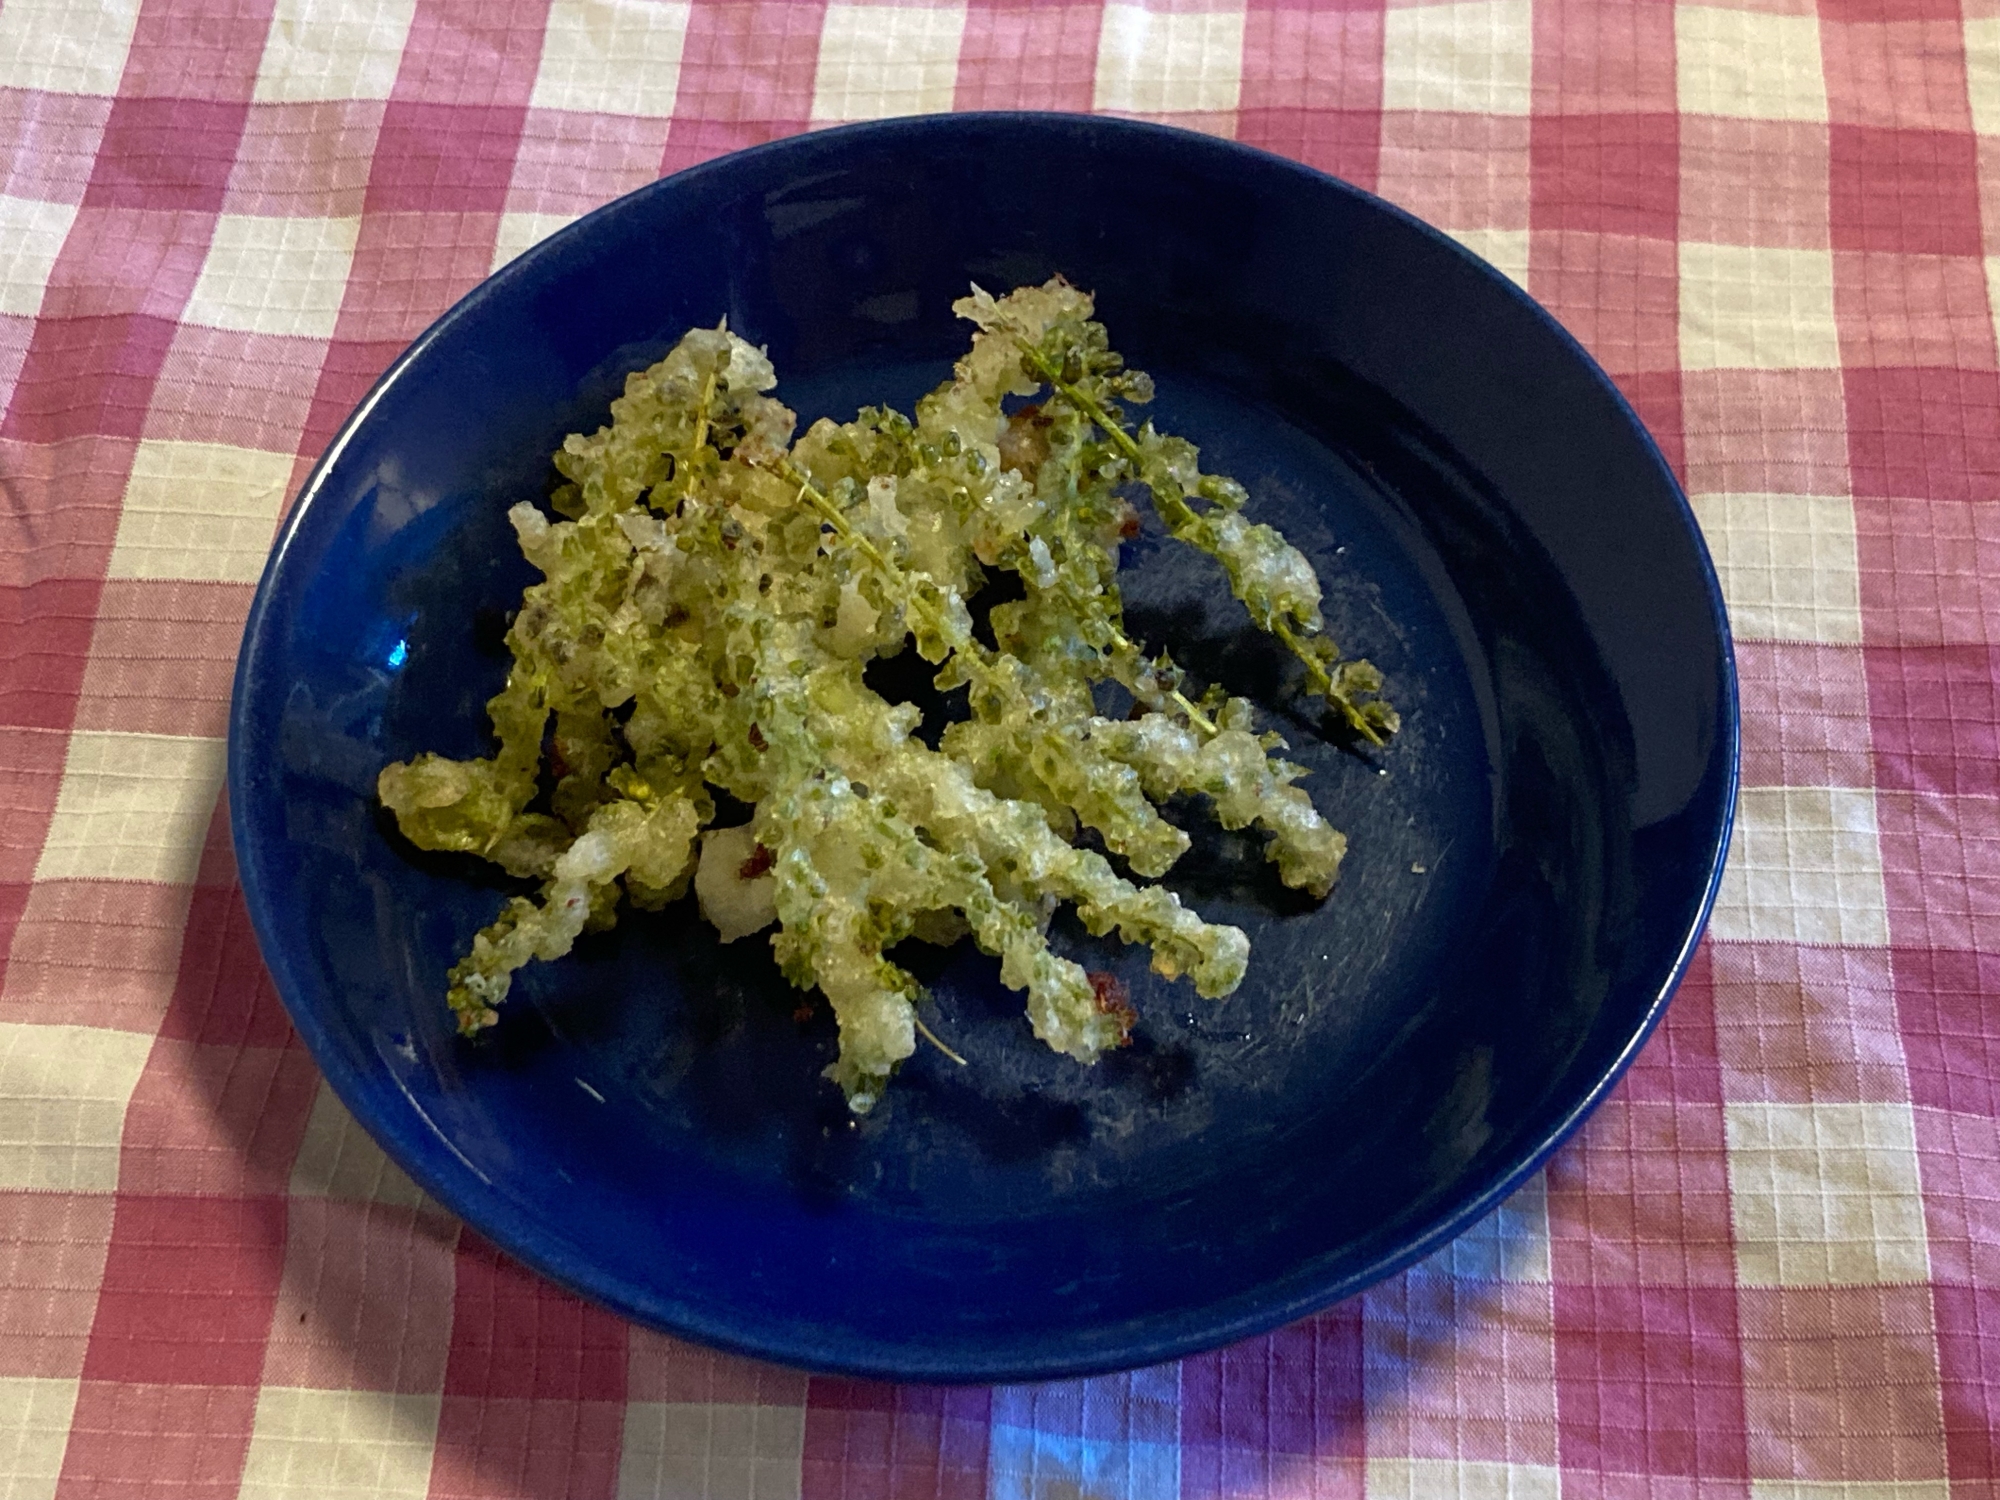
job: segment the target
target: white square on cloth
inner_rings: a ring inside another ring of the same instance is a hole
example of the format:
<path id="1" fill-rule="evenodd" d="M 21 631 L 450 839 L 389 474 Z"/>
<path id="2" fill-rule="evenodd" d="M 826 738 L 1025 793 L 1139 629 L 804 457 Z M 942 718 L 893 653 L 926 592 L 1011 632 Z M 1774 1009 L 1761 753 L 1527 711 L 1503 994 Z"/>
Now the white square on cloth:
<path id="1" fill-rule="evenodd" d="M 389 98 L 415 13 L 415 0 L 276 0 L 252 98 L 258 103 L 288 103 Z"/>
<path id="2" fill-rule="evenodd" d="M 140 0 L 91 0 L 91 4 L 69 0 L 10 0 L 0 8 L 0 87 L 64 94 L 115 95 L 124 71 L 140 7 Z"/>
<path id="3" fill-rule="evenodd" d="M 532 107 L 592 113 L 666 117 L 672 114 L 677 96 L 683 47 L 692 8 L 688 0 L 552 0 L 531 102 Z"/>
<path id="4" fill-rule="evenodd" d="M 328 339 L 334 334 L 359 235 L 359 217 L 273 217 L 224 214 L 217 219 L 203 265 L 184 312 L 185 320 L 205 326 L 270 335 Z"/>
<path id="5" fill-rule="evenodd" d="M 1102 13 L 1093 98 L 1097 109 L 1139 114 L 1227 112 L 1237 108 L 1240 97 L 1245 18 L 1241 10 L 1160 11 L 1133 4 L 1109 3 Z"/>
<path id="6" fill-rule="evenodd" d="M 963 6 L 940 7 L 842 3 L 838 0 L 827 6 L 816 69 L 810 119 L 816 123 L 838 123 L 949 111 L 955 95 L 958 62 L 966 17 Z"/>
<path id="7" fill-rule="evenodd" d="M 1382 108 L 1521 116 L 1531 113 L 1533 43 L 1531 0 L 1461 0 L 1447 4 L 1392 7 L 1385 14 Z"/>
<path id="8" fill-rule="evenodd" d="M 1738 1272 L 1743 1284 L 1758 1286 L 1864 1286 L 1926 1282 L 1930 1273 L 1912 1106 L 1905 1103 L 1742 1103 L 1725 1106 L 1726 1145 Z"/>
<path id="9" fill-rule="evenodd" d="M 1742 790 L 1731 850 L 1709 928 L 1715 939 L 1879 947 L 1889 942 L 1887 906 L 1874 797 L 1868 789 L 1799 787 L 1753 787 Z"/>

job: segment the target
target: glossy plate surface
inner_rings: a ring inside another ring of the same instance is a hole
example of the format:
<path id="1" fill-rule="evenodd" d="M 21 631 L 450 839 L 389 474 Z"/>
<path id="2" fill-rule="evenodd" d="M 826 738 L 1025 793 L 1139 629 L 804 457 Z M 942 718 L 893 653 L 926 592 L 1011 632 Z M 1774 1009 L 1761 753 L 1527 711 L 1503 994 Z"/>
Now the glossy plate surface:
<path id="1" fill-rule="evenodd" d="M 229 760 L 235 842 L 252 918 L 281 995 L 340 1097 L 419 1183 L 499 1245 L 561 1282 L 645 1323 L 791 1364 L 920 1380 L 1068 1375 L 1165 1359 L 1306 1314 L 1427 1253 L 1491 1208 L 1577 1126 L 1650 1032 L 1690 953 L 1714 891 L 1734 800 L 1737 726 L 1732 659 L 1715 579 L 1688 508 L 1649 437 L 1575 342 L 1501 276 L 1414 220 L 1322 175 L 1239 146 L 1148 126 L 1057 116 L 952 116 L 795 137 L 688 171 L 607 206 L 476 289 L 388 372 L 315 470 L 257 593 L 238 670 Z M 1205 915 L 1251 931 L 1250 978 L 1220 1005 L 1149 977 L 1142 957 L 1057 925 L 1065 950 L 1126 977 L 1144 1019 L 1133 1047 L 1086 1071 L 1035 1044 L 992 962 L 966 947 L 919 960 L 965 1070 L 925 1047 L 858 1129 L 819 1072 L 834 1050 L 829 1022 L 801 1023 L 761 941 L 720 947 L 687 903 L 524 973 L 505 1024 L 482 1046 L 453 1037 L 441 976 L 502 901 L 504 883 L 400 843 L 372 802 L 380 766 L 423 750 L 487 753 L 483 702 L 504 679 L 503 616 L 530 578 L 502 513 L 547 490 L 560 437 L 599 425 L 625 374 L 717 318 L 770 350 L 801 423 L 874 401 L 906 405 L 943 375 L 969 332 L 947 310 L 972 279 L 997 290 L 1059 272 L 1092 291 L 1119 348 L 1158 380 L 1157 420 L 1193 439 L 1320 568 L 1332 635 L 1385 669 L 1408 728 L 1379 758 L 1346 752 L 1286 713 L 1284 661 L 1250 630 L 1214 568 L 1146 533 L 1127 562 L 1133 632 L 1266 704 L 1353 852 L 1333 898 L 1317 908 L 1282 890 L 1245 839 L 1208 832 L 1169 880 Z"/>

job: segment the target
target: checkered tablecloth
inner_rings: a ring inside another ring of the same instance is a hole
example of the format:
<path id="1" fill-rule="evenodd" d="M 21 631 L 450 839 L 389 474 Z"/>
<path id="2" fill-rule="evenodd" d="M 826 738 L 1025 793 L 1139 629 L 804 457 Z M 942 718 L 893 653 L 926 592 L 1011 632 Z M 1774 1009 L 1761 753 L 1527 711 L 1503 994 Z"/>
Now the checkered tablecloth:
<path id="1" fill-rule="evenodd" d="M 709 1497 L 1299 1500 L 1339 1496 L 1618 1500 L 1928 1500 L 2000 1494 L 2000 367 L 2000 0 L 1596 0 L 779 3 L 765 0 L 0 0 L 0 1415 L 0 1497 Z M 520 1271 L 422 1197 L 342 1111 L 287 1025 L 250 938 L 219 805 L 230 668 L 254 582 L 286 498 L 374 375 L 433 317 L 493 268 L 580 212 L 673 169 L 776 135 L 864 117 L 989 106 L 1111 111 L 1232 135 L 1338 173 L 1428 217 L 1528 286 L 1613 372 L 1685 480 L 1717 558 L 1738 635 L 1746 720 L 1742 820 L 1712 934 L 1657 1040 L 1577 1141 L 1493 1220 L 1430 1262 L 1300 1326 L 1179 1365 L 1056 1387 L 940 1391 L 805 1378 L 639 1332 Z"/>

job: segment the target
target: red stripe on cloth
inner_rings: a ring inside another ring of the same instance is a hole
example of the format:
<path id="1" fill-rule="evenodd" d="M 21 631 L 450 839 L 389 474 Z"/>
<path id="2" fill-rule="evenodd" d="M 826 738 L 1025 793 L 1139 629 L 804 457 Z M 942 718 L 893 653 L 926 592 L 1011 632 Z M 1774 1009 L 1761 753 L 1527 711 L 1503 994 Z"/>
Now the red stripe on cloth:
<path id="1" fill-rule="evenodd" d="M 20 314 L 0 313 L 0 412 L 4 412 L 11 404 L 16 386 L 25 363 L 35 324 L 35 319 Z"/>
<path id="2" fill-rule="evenodd" d="M 626 1323 L 553 1286 L 468 1231 L 457 1247 L 450 1345 L 431 1494 L 434 1500 L 481 1500 L 523 1494 L 581 1499 L 611 1492 L 620 1455 L 628 1360 Z"/>
<path id="3" fill-rule="evenodd" d="M 1645 371 L 1675 372 L 1678 362 L 1679 305 L 1677 252 L 1673 242 L 1644 235 L 1539 229 L 1531 237 L 1528 288 L 1613 375 Z"/>
<path id="4" fill-rule="evenodd" d="M 1363 188 L 1374 190 L 1380 181 L 1381 114 L 1374 110 L 1318 111 L 1276 108 L 1242 108 L 1237 111 L 1236 140 L 1287 156 Z"/>
<path id="5" fill-rule="evenodd" d="M 457 106 L 526 106 L 531 97 L 549 13 L 549 0 L 417 0 L 392 97 L 395 102 L 425 102 Z"/>
<path id="6" fill-rule="evenodd" d="M 1986 502 L 1860 497 L 1855 502 L 1860 589 L 1865 639 L 1874 647 L 2000 644 L 2000 508 Z"/>
<path id="7" fill-rule="evenodd" d="M 1565 1284 L 1645 1287 L 1730 1286 L 1736 1278 L 1723 1116 L 1720 1104 L 1627 1101 L 1620 1093 L 1608 1100 L 1546 1170 L 1554 1278 Z"/>
<path id="8" fill-rule="evenodd" d="M 72 1379 L 81 1374 L 112 1229 L 114 1199 L 108 1194 L 0 1191 L 0 1376 Z"/>
<path id="9" fill-rule="evenodd" d="M 1582 115 L 1536 114 L 1530 130 L 1531 226 L 1537 230 L 1568 231 L 1608 236 L 1642 236 L 1672 242 L 1677 232 L 1679 214 L 1677 113 L 1610 113 Z M 1672 367 L 1678 362 L 1670 353 L 1654 367 Z"/>
<path id="10" fill-rule="evenodd" d="M 1704 943 L 1696 952 L 1660 1024 L 1628 1070 L 1618 1089 L 1621 1097 L 1630 1103 L 1651 1102 L 1720 1103 L 1723 1097 L 1713 965 L 1713 943 Z"/>
<path id="11" fill-rule="evenodd" d="M 1687 416 L 1686 377 L 1678 369 L 1642 370 L 1617 371 L 1614 381 L 1650 433 L 1677 480 L 1685 487 L 1689 484 L 1688 435 L 1690 428 Z"/>
<path id="12" fill-rule="evenodd" d="M 446 1394 L 442 1401 L 429 1488 L 429 1500 L 514 1500 L 531 1495 L 536 1500 L 598 1500 L 615 1492 L 622 1447 L 623 1402 L 534 1400 L 523 1398 L 473 1398 Z"/>
<path id="13" fill-rule="evenodd" d="M 1877 784 L 1883 788 L 1946 795 L 2000 796 L 2000 640 L 1991 645 L 1904 646 L 1868 648 L 1866 658 Z"/>
<path id="14" fill-rule="evenodd" d="M 188 1383 L 114 1382 L 85 1378 L 80 1387 L 54 1500 L 236 1500 L 257 1402 L 257 1390 L 244 1386 L 216 1386 Z"/>
<path id="15" fill-rule="evenodd" d="M 1093 100 L 1097 49 L 1103 14 L 1098 4 L 1015 4 L 1000 0 L 976 0 L 968 6 L 958 59 L 955 106 L 959 110 L 1031 109 L 1088 112 Z"/>
<path id="16" fill-rule="evenodd" d="M 467 1234 L 458 1249 L 451 1357 L 444 1388 L 447 1394 L 475 1398 L 515 1398 L 556 1401 L 624 1401 L 626 1393 L 627 1327 L 624 1321 L 573 1296 L 526 1269 L 483 1240 Z"/>
<path id="17" fill-rule="evenodd" d="M 1559 1272 L 1554 1288 L 1560 1445 L 1567 1494 L 1569 1473 L 1584 1470 L 1584 1493 L 1616 1494 L 1609 1476 L 1620 1473 L 1649 1477 L 1640 1493 L 1677 1493 L 1664 1479 L 1714 1480 L 1746 1492 L 1749 1464 L 1736 1290 L 1733 1285 L 1693 1286 L 1670 1284 L 1635 1286 L 1571 1280 Z M 1716 1491 L 1678 1490 L 1683 1494 L 1732 1492 L 1727 1487 Z"/>
<path id="18" fill-rule="evenodd" d="M 1628 0 L 1539 0 L 1533 11 L 1533 107 L 1537 115 L 1629 114 L 1674 115 L 1678 108 L 1673 7 L 1655 4 L 1633 4 Z"/>
<path id="19" fill-rule="evenodd" d="M 32 890 L 31 884 L 25 881 L 0 881 L 0 1003 L 4 1000 L 6 979 L 10 965 L 13 942 Z"/>
<path id="20" fill-rule="evenodd" d="M 1236 135 L 1244 142 L 1282 153 L 1372 190 L 1380 180 L 1384 19 L 1382 6 L 1368 2 L 1323 9 L 1257 3 L 1247 11 Z"/>
<path id="21" fill-rule="evenodd" d="M 1844 372 L 1853 491 L 1857 497 L 1903 498 L 1989 502 L 2000 498 L 2000 374 L 1988 371 L 1923 368 L 1906 369 L 1850 368 Z"/>
<path id="22" fill-rule="evenodd" d="M 172 1004 L 160 1024 L 160 1037 L 208 1045 L 259 1048 L 296 1048 L 300 1045 L 260 955 L 239 886 L 198 884 L 192 894 Z"/>
<path id="23" fill-rule="evenodd" d="M 229 811 L 228 787 L 225 783 L 219 795 L 206 832 L 195 877 L 197 891 L 205 887 L 236 885 L 239 879 L 234 857 Z"/>
<path id="24" fill-rule="evenodd" d="M 121 96 L 247 102 L 253 90 L 274 6 L 272 0 L 146 0 L 140 8 L 119 91 Z"/>
<path id="25" fill-rule="evenodd" d="M 1827 125 L 1809 121 L 1751 120 L 1687 114 L 1679 123 L 1680 215 L 1678 233 L 1684 240 L 1732 245 L 1825 249 L 1831 244 L 1830 149 Z"/>
<path id="26" fill-rule="evenodd" d="M 114 102 L 83 202 L 86 207 L 126 208 L 213 213 L 220 210 L 228 177 L 247 118 L 247 102 L 121 96 Z"/>
<path id="27" fill-rule="evenodd" d="M 1746 786 L 1867 787 L 1874 776 L 1867 667 L 1861 647 L 1736 640 L 1735 647 L 1742 711 L 1741 773 Z"/>
<path id="28" fill-rule="evenodd" d="M 1245 37 L 1239 109 L 1380 114 L 1381 107 L 1385 24 L 1383 5 L 1370 0 L 1324 8 L 1252 3 L 1245 18 Z"/>
<path id="29" fill-rule="evenodd" d="M 71 441 L 102 444 L 106 439 L 136 439 L 143 427 L 154 382 L 175 330 L 170 319 L 141 315 L 39 319 L 4 419 L 0 421 L 0 439 L 15 439 L 32 445 L 51 446 Z"/>
<path id="30" fill-rule="evenodd" d="M 1896 1102 L 1910 1098 L 1911 1084 L 1904 1057 L 1904 1035 L 1898 1017 L 1899 986 L 1885 950 L 1729 942 L 1710 944 L 1724 1091 L 1730 1102 Z"/>
<path id="31" fill-rule="evenodd" d="M 1973 126 L 1969 104 L 1964 35 L 1956 7 L 1941 7 L 1935 15 L 1891 18 L 1884 15 L 1885 6 L 1876 6 L 1864 17 L 1822 16 L 1820 33 L 1829 115 L 1834 123 L 1876 127 L 1910 126 L 1969 133 Z"/>
<path id="32" fill-rule="evenodd" d="M 1918 1108 L 1915 1135 L 1922 1185 L 1931 1283 L 1940 1291 L 1949 1286 L 2000 1289 L 2000 1119 L 1986 1109 L 1974 1114 L 1962 1109 Z M 1990 1092 L 1993 1074 L 1980 1080 Z M 1988 1103 L 1974 1098 L 1960 1102 Z"/>
<path id="33" fill-rule="evenodd" d="M 66 1023 L 153 1034 L 168 1008 L 180 959 L 190 893 L 185 886 L 114 880 L 65 879 L 34 884 L 14 935 L 5 990 L 0 993 L 0 1020 L 41 1022 L 58 1015 Z M 39 852 L 40 835 L 29 853 Z"/>
<path id="34" fill-rule="evenodd" d="M 1982 185 L 1980 204 L 1985 244 L 1989 246 L 2000 245 L 2000 195 L 1985 185 L 2000 181 L 2000 135 L 1982 134 L 1977 138 L 1976 147 L 1979 180 Z M 1990 7 L 1992 0 L 1985 0 Z"/>
<path id="35" fill-rule="evenodd" d="M 1363 1302 L 1355 1298 L 1329 1312 L 1263 1336 L 1182 1361 L 1180 1379 L 1181 1500 L 1221 1500 L 1230 1496 L 1309 1494 L 1359 1497 L 1366 1444 L 1363 1384 Z"/>
<path id="36" fill-rule="evenodd" d="M 2000 1287 L 1989 1285 L 1976 1288 L 1939 1285 L 1931 1292 L 1936 1310 L 1948 1471 L 1955 1495 L 1991 1493 L 2000 1483 Z"/>
<path id="37" fill-rule="evenodd" d="M 320 1080 L 318 1070 L 303 1049 L 201 1044 L 163 1036 L 156 1041 L 126 1111 L 119 1170 L 120 1193 L 241 1198 L 285 1193 Z"/>
<path id="38" fill-rule="evenodd" d="M 87 579 L 49 578 L 21 587 L 0 586 L 0 629 L 11 648 L 0 660 L 0 723 L 57 730 L 71 727 L 88 664 L 102 584 Z"/>
<path id="39" fill-rule="evenodd" d="M 96 597 L 97 617 L 75 706 L 74 727 L 85 729 L 225 738 L 235 660 L 253 591 L 251 584 L 116 579 L 103 584 Z"/>
<path id="40" fill-rule="evenodd" d="M 1935 1109 L 2000 1119 L 2000 1014 L 1992 1000 L 2000 991 L 2000 954 L 1897 946 L 1891 950 L 1896 1011 L 1914 1103 Z M 2000 1287 L 2000 1213 L 1996 1213 L 1989 1243 L 1995 1256 L 1980 1279 Z M 1934 1228 L 1932 1242 L 1933 1270 L 1937 1270 L 1938 1242 Z M 1919 1143 L 1922 1150 L 1925 1116 L 1919 1113 Z M 1995 1181 L 1993 1197 L 2000 1206 L 2000 1181 Z M 1932 1169 L 1926 1168 L 1927 1191 Z"/>
<path id="41" fill-rule="evenodd" d="M 1838 124 L 1830 128 L 1830 201 L 1834 248 L 1916 254 L 1978 255 L 1982 245 L 1976 146 L 1971 133 L 1931 129 L 1900 129 Z"/>
<path id="42" fill-rule="evenodd" d="M 34 726 L 0 725 L 0 882 L 23 883 L 31 880 L 58 797 L 67 748 L 67 736 L 63 732 Z"/>
<path id="43" fill-rule="evenodd" d="M 1527 229 L 1529 222 L 1529 120 L 1517 117 L 1422 110 L 1385 110 L 1382 116 L 1377 190 L 1390 200 L 1435 224 L 1458 229 Z"/>
<path id="44" fill-rule="evenodd" d="M 306 423 L 300 439 L 301 457 L 316 461 L 340 427 L 379 376 L 402 351 L 403 343 L 393 339 L 363 340 L 336 338 L 328 347 L 313 394 Z M 373 321 L 357 313 L 357 322 Z M 351 282 L 349 296 L 355 296 Z"/>
<path id="45" fill-rule="evenodd" d="M 224 212 L 289 217 L 354 217 L 360 213 L 386 102 L 372 99 L 284 103 L 252 102 L 225 193 Z"/>
<path id="46" fill-rule="evenodd" d="M 1848 494 L 1849 443 L 1842 377 L 1838 370 L 1701 370 L 1682 373 L 1687 455 L 1686 485 L 1695 493 Z"/>
<path id="47" fill-rule="evenodd" d="M 255 1387 L 259 1382 L 268 1330 L 284 1258 L 286 1205 L 283 1197 L 213 1198 L 121 1193 L 83 1372 L 86 1381 Z"/>
<path id="48" fill-rule="evenodd" d="M 1958 19 L 1961 9 L 1959 0 L 1819 0 L 1818 7 L 1823 21 L 1948 20 Z M 1972 5 L 1965 7 L 1970 12 L 1981 0 L 1973 0 Z"/>
<path id="49" fill-rule="evenodd" d="M 1878 790 L 1875 801 L 1891 936 L 1896 944 L 1950 950 L 2000 951 L 2000 799 Z"/>
<path id="50" fill-rule="evenodd" d="M 340 382 L 350 367 L 335 360 L 360 354 L 360 365 L 379 371 L 417 335 L 488 274 L 500 218 L 498 200 L 490 211 L 372 212 L 363 217 L 350 276 L 305 437 L 309 445 L 317 432 L 321 397 L 330 377 Z M 357 401 L 374 375 L 352 392 Z M 357 351 L 348 346 L 357 344 L 374 346 Z"/>
<path id="51" fill-rule="evenodd" d="M 1862 1474 L 1911 1483 L 1944 1479 L 1946 1459 L 1936 1337 L 1929 1289 L 1919 1286 L 1842 1286 L 1838 1287 L 1743 1287 L 1737 1293 L 1742 1342 L 1741 1358 L 1750 1465 L 1757 1477 L 1827 1482 Z"/>
<path id="52" fill-rule="evenodd" d="M 810 117 L 819 44 L 825 10 L 824 0 L 693 0 L 683 48 L 675 109 L 659 170 L 669 173 L 736 149 L 803 131 Z"/>
<path id="53" fill-rule="evenodd" d="M 1834 288 L 1842 362 L 1848 366 L 1949 366 L 1969 370 L 1990 370 L 1996 367 L 1996 341 L 1984 267 L 1980 257 L 1842 250 L 1834 258 Z"/>
<path id="54" fill-rule="evenodd" d="M 987 1493 L 987 1435 L 990 1425 L 991 1392 L 980 1388 L 955 1389 L 815 1377 L 809 1383 L 803 1440 L 801 1500 L 985 1500 Z"/>
<path id="55" fill-rule="evenodd" d="M 176 331 L 158 375 L 144 431 L 149 439 L 215 443 L 273 453 L 295 453 L 301 443 L 328 344 L 324 339 L 215 329 L 184 323 Z"/>
<path id="56" fill-rule="evenodd" d="M 447 104 L 421 100 L 392 100 L 386 108 L 376 146 L 364 206 L 368 214 L 472 213 L 501 211 L 505 206 L 528 106 Z"/>
<path id="57" fill-rule="evenodd" d="M 83 436 L 55 444 L 21 443 L 0 438 L 0 481 L 9 502 L 0 518 L 0 588 L 6 596 L 0 619 L 11 616 L 23 626 L 47 619 L 41 641 L 50 651 L 44 670 L 28 680 L 12 679 L 22 689 L 21 716 L 46 727 L 69 727 L 87 660 L 72 655 L 86 595 L 97 592 L 113 545 L 136 446 L 130 439 Z"/>

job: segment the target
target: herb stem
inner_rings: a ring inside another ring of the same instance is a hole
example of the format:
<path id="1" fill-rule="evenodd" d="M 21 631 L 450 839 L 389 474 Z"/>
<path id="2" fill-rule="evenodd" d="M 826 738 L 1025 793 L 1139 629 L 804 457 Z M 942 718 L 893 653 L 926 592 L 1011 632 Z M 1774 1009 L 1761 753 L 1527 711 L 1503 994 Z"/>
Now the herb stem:
<path id="1" fill-rule="evenodd" d="M 920 1015 L 913 1014 L 912 1019 L 916 1030 L 945 1056 L 961 1067 L 969 1066 L 966 1059 L 946 1044 L 925 1024 Z"/>
<path id="2" fill-rule="evenodd" d="M 1142 452 L 1133 436 L 1091 395 L 1063 377 L 1060 370 L 1041 351 L 1015 335 L 1014 341 L 1032 370 L 1108 436 L 1133 464 L 1171 533 L 1180 538 L 1197 524 L 1199 517 L 1180 495 L 1166 495 L 1144 478 Z M 1272 633 L 1303 663 L 1312 691 L 1338 707 L 1348 725 L 1378 749 L 1387 742 L 1337 687 L 1322 662 L 1308 650 L 1289 622 L 1281 617 L 1273 621 Z M 1193 710 L 1177 692 L 1174 696 L 1193 715 Z"/>
<path id="3" fill-rule="evenodd" d="M 1168 698 L 1185 713 L 1193 727 L 1205 737 L 1212 737 L 1217 731 L 1217 726 L 1180 689 L 1170 689 L 1167 694 Z M 1112 624 L 1109 628 L 1113 649 L 1129 651 L 1136 655 L 1140 654 L 1137 645 L 1116 626 Z"/>
<path id="4" fill-rule="evenodd" d="M 717 374 L 712 368 L 705 379 L 697 408 L 697 417 L 691 449 L 691 455 L 698 452 L 706 444 L 710 422 L 710 412 L 717 386 Z"/>
<path id="5" fill-rule="evenodd" d="M 1386 746 L 1387 741 L 1353 704 L 1346 694 L 1338 690 L 1322 663 L 1306 650 L 1287 620 L 1280 618 L 1274 622 L 1273 632 L 1306 666 L 1309 683 L 1316 693 L 1337 707 L 1350 727 L 1370 744 L 1378 748 Z"/>
<path id="6" fill-rule="evenodd" d="M 867 537 L 856 531 L 846 516 L 793 465 L 786 463 L 782 470 L 783 477 L 799 486 L 799 495 L 848 543 L 881 570 L 894 578 L 900 571 Z M 1176 688 L 1167 695 L 1188 717 L 1192 726 L 1205 736 L 1214 736 L 1217 725 Z M 1138 647 L 1115 625 L 1109 625 L 1112 649 L 1138 654 Z M 912 593 L 908 607 L 923 610 L 934 629 L 941 623 L 923 596 Z"/>

